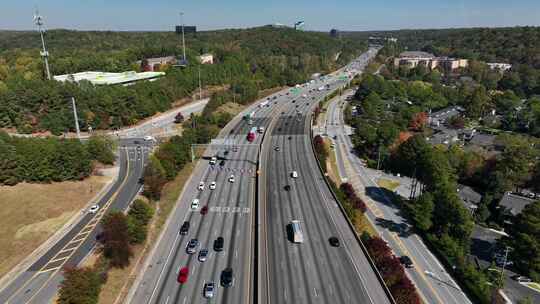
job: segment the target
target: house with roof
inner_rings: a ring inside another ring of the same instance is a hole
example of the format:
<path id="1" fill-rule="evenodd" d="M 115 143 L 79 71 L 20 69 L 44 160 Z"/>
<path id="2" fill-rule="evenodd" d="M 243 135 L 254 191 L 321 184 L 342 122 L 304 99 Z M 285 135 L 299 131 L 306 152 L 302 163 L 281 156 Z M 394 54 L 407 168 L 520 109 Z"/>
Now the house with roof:
<path id="1" fill-rule="evenodd" d="M 460 184 L 458 184 L 458 188 L 457 189 L 458 195 L 466 208 L 473 214 L 477 210 L 480 203 L 482 199 L 482 195 L 471 188 L 471 187 Z"/>
<path id="2" fill-rule="evenodd" d="M 398 57 L 394 59 L 394 66 L 406 66 L 412 68 L 422 65 L 431 70 L 439 67 L 443 69 L 448 71 L 452 71 L 459 68 L 466 68 L 468 65 L 468 59 L 458 59 L 444 56 L 440 57 L 437 57 L 430 53 L 419 51 L 406 51 L 401 53 Z"/>
<path id="3" fill-rule="evenodd" d="M 505 222 L 508 224 L 511 224 L 514 217 L 520 214 L 525 207 L 535 201 L 534 199 L 521 195 L 516 193 L 506 192 L 503 196 L 499 202 L 498 208 L 500 208 L 507 219 Z"/>

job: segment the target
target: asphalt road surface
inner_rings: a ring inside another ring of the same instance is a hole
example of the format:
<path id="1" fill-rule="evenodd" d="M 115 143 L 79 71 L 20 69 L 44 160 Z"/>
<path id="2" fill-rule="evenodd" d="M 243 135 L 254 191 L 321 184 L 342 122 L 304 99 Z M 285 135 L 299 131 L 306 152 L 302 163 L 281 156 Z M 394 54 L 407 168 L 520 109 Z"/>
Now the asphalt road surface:
<path id="1" fill-rule="evenodd" d="M 281 116 L 272 131 L 271 143 L 268 149 L 266 202 L 268 267 L 268 303 L 389 303 L 388 299 L 355 238 L 325 182 L 316 162 L 310 142 L 310 113 L 313 105 L 326 95 L 327 91 L 312 90 L 304 102 L 300 101 L 299 107 L 293 106 Z M 304 237 L 303 244 L 295 244 L 291 242 L 286 228 L 291 220 L 300 220 Z M 328 240 L 332 236 L 338 237 L 341 243 L 340 247 L 331 247 Z M 329 79 L 332 89 L 345 83 Z M 291 178 L 291 171 L 298 171 L 299 178 Z M 284 186 L 289 186 L 291 190 L 286 190 Z"/>
<path id="2" fill-rule="evenodd" d="M 89 213 L 85 210 L 81 211 L 86 213 L 68 232 L 25 271 L 19 274 L 0 291 L 0 303 L 47 303 L 54 297 L 63 278 L 62 273 L 62 268 L 68 266 L 76 266 L 89 254 L 96 244 L 96 235 L 100 230 L 99 221 L 107 210 L 125 210 L 138 192 L 141 185 L 137 182 L 142 175 L 145 160 L 150 148 L 143 140 L 137 140 L 140 144 L 135 144 L 132 139 L 120 143 L 118 161 L 120 165 L 119 177 L 110 189 L 96 204 L 100 206 L 99 210 L 96 214 Z"/>
<path id="3" fill-rule="evenodd" d="M 246 136 L 252 127 L 267 126 L 272 117 L 278 114 L 281 104 L 285 99 L 285 91 L 271 95 L 267 106 L 254 105 L 239 115 L 224 128 L 216 140 L 206 148 L 206 158 L 218 155 L 218 164 L 210 165 L 207 159 L 199 161 L 179 200 L 177 207 L 173 212 L 171 221 L 166 227 L 158 243 L 147 262 L 143 273 L 132 289 L 131 303 L 205 303 L 209 301 L 203 297 L 203 284 L 213 281 L 217 288 L 212 303 L 249 303 L 253 292 L 253 279 L 254 205 L 256 168 L 260 142 L 262 134 L 258 133 L 255 141 L 251 143 L 247 141 Z M 234 276 L 234 285 L 227 288 L 220 285 L 220 273 L 227 267 L 232 267 Z M 179 284 L 177 280 L 179 269 L 183 267 L 189 267 L 189 276 L 186 284 Z M 196 253 L 191 255 L 186 252 L 187 241 L 194 238 L 200 243 Z M 224 237 L 224 251 L 216 252 L 213 247 L 213 242 L 218 237 Z M 198 252 L 203 248 L 209 249 L 208 259 L 204 262 L 198 261 Z M 179 235 L 180 226 L 186 221 L 191 224 L 187 235 Z M 241 116 L 254 111 L 253 121 L 251 125 Z M 192 210 L 190 204 L 196 198 L 200 200 L 200 209 Z M 208 187 L 212 181 L 216 181 L 216 189 L 211 191 Z M 200 211 L 203 206 L 208 206 L 208 213 L 204 216 Z M 206 187 L 201 192 L 197 187 L 202 180 Z M 235 178 L 234 183 L 227 181 L 232 173 Z"/>
<path id="4" fill-rule="evenodd" d="M 334 138 L 338 167 L 341 176 L 345 178 L 355 186 L 366 190 L 367 195 L 372 198 L 366 214 L 384 240 L 388 243 L 397 256 L 406 255 L 410 257 L 414 264 L 414 268 L 407 268 L 406 272 L 416 286 L 419 293 L 425 303 L 445 303 L 463 304 L 471 302 L 437 259 L 427 248 L 418 235 L 414 234 L 407 221 L 402 215 L 398 207 L 393 204 L 387 194 L 379 188 L 372 176 L 366 171 L 364 166 L 358 158 L 352 152 L 353 146 L 349 135 L 351 131 L 344 123 L 343 114 L 344 104 L 347 102 L 343 99 L 335 99 L 329 104 L 326 130 L 329 137 Z M 346 158 L 354 173 L 353 175 L 347 175 L 344 163 Z"/>

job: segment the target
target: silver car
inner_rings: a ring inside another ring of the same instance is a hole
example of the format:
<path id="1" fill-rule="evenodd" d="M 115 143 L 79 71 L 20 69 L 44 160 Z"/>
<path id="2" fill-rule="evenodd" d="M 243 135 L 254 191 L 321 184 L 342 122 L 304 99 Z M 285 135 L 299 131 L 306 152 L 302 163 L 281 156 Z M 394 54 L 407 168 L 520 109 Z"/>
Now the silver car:
<path id="1" fill-rule="evenodd" d="M 214 296 L 215 290 L 215 285 L 213 282 L 209 282 L 204 285 L 203 294 L 204 292 L 204 297 L 208 298 L 212 298 Z"/>

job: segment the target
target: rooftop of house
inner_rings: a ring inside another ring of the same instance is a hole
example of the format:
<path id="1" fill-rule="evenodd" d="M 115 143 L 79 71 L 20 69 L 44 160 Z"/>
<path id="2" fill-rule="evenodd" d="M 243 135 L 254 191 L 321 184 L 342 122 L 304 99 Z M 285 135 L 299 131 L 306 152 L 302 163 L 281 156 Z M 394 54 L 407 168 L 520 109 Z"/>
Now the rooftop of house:
<path id="1" fill-rule="evenodd" d="M 467 205 L 475 205 L 475 206 L 479 204 L 482 198 L 481 194 L 473 190 L 471 187 L 459 184 L 457 189 L 458 195 L 466 204 Z"/>
<path id="2" fill-rule="evenodd" d="M 518 195 L 508 192 L 506 192 L 499 203 L 500 204 L 498 205 L 503 207 L 509 211 L 511 215 L 515 216 L 521 213 L 524 208 L 531 203 L 535 201 L 535 200 L 524 196 Z"/>

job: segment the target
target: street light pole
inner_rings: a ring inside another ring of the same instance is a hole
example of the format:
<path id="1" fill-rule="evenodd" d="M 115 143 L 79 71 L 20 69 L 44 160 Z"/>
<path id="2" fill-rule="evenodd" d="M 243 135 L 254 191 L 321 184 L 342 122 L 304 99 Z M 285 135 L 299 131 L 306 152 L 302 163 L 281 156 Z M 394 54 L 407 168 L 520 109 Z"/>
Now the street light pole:
<path id="1" fill-rule="evenodd" d="M 199 87 L 199 96 L 200 98 L 198 99 L 202 100 L 202 92 L 201 77 L 201 73 L 200 66 L 198 66 L 198 71 Z"/>
<path id="2" fill-rule="evenodd" d="M 182 12 L 180 12 L 180 17 L 182 32 L 182 40 L 183 52 L 183 56 L 184 64 L 186 61 L 185 42 L 184 32 L 184 28 L 183 17 L 184 13 Z"/>
<path id="3" fill-rule="evenodd" d="M 77 136 L 79 140 L 81 139 L 80 130 L 78 119 L 78 117 L 76 107 L 75 99 L 72 95 L 71 99 L 72 103 L 73 112 L 75 123 L 75 125 Z"/>

